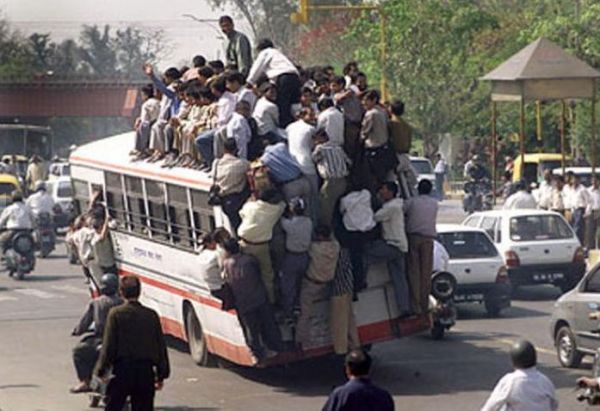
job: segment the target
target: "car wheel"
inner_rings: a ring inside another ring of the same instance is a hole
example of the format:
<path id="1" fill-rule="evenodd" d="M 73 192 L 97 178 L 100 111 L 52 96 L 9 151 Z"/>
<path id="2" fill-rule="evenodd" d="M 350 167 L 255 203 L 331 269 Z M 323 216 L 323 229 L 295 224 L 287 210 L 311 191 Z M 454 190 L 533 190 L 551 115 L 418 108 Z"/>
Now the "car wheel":
<path id="1" fill-rule="evenodd" d="M 208 351 L 207 345 L 203 333 L 202 327 L 192 307 L 188 308 L 185 313 L 186 325 L 186 331 L 190 353 L 195 363 L 201 366 L 209 366 L 212 361 L 211 355 Z"/>
<path id="2" fill-rule="evenodd" d="M 561 365 L 568 368 L 577 368 L 580 364 L 583 357 L 582 353 L 578 351 L 576 342 L 572 332 L 568 326 L 562 326 L 556 334 L 555 343 L 558 359 Z"/>
<path id="3" fill-rule="evenodd" d="M 485 300 L 484 305 L 485 303 L 485 307 L 488 317 L 492 318 L 496 318 L 500 316 L 501 308 L 499 305 L 491 302 L 488 302 L 488 300 Z"/>

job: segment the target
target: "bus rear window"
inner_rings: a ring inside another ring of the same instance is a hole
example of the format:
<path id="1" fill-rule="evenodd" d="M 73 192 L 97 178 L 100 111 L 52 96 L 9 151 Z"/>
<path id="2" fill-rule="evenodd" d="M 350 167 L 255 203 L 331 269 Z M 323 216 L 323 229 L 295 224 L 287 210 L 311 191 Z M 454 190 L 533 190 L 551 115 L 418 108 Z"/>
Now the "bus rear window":
<path id="1" fill-rule="evenodd" d="M 510 237 L 512 241 L 538 241 L 573 238 L 573 231 L 568 226 L 563 219 L 558 216 L 552 215 L 530 215 L 532 216 L 513 217 L 510 221 Z"/>

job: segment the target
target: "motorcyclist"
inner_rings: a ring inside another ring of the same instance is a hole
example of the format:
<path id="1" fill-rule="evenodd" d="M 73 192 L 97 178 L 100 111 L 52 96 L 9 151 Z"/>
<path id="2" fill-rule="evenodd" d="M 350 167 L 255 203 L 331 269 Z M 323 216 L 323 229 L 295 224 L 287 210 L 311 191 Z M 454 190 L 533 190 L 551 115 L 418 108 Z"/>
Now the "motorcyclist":
<path id="1" fill-rule="evenodd" d="M 29 207 L 23 202 L 23 198 L 20 191 L 13 191 L 11 195 L 12 204 L 3 210 L 0 216 L 0 239 L 0 249 L 3 257 L 6 248 L 15 233 L 19 231 L 28 230 L 32 230 L 34 226 L 34 220 L 33 215 Z"/>
<path id="2" fill-rule="evenodd" d="M 87 308 L 78 325 L 73 330 L 71 335 L 76 336 L 85 335 L 73 350 L 73 359 L 77 374 L 80 383 L 76 386 L 70 389 L 70 393 L 76 393 L 91 392 L 90 384 L 94 367 L 99 355 L 99 347 L 102 342 L 102 338 L 107 317 L 109 312 L 112 307 L 122 304 L 124 302 L 118 294 L 118 277 L 114 274 L 106 274 L 101 277 L 100 284 L 100 288 L 101 296 L 90 301 Z M 93 322 L 94 328 L 92 334 L 88 332 Z"/>
<path id="3" fill-rule="evenodd" d="M 39 181 L 35 183 L 35 193 L 29 196 L 26 202 L 35 217 L 39 217 L 43 213 L 47 213 L 51 215 L 55 204 L 53 197 L 47 192 L 46 185 L 44 181 Z"/>
<path id="4" fill-rule="evenodd" d="M 473 157 L 465 164 L 464 169 L 464 176 L 465 180 L 470 181 L 478 182 L 482 180 L 489 179 L 489 173 L 485 167 L 481 163 L 481 159 L 479 155 L 473 155 Z"/>

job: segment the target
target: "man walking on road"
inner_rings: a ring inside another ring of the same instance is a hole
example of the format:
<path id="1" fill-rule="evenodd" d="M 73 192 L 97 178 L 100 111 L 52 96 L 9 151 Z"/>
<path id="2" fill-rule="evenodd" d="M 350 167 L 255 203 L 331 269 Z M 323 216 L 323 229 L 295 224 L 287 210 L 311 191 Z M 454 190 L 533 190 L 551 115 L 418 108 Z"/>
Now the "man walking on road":
<path id="1" fill-rule="evenodd" d="M 393 411 L 395 408 L 393 400 L 390 394 L 385 390 L 374 385 L 369 378 L 369 374 L 372 360 L 369 355 L 362 350 L 353 350 L 345 357 L 345 371 L 349 381 L 344 385 L 337 388 L 332 392 L 321 411 L 360 411 L 364 410 Z"/>
<path id="2" fill-rule="evenodd" d="M 162 389 L 164 379 L 168 378 L 170 371 L 166 345 L 157 313 L 152 310 L 141 305 L 138 300 L 140 295 L 141 285 L 139 278 L 132 275 L 126 275 L 121 278 L 120 285 L 120 292 L 126 303 L 111 310 L 108 316 L 100 358 L 96 370 L 98 375 L 103 381 L 108 382 L 107 393 L 106 411 L 121 411 L 126 401 L 127 397 L 131 397 L 132 411 L 152 411 L 153 407 L 155 389 Z M 113 376 L 109 376 L 108 372 L 111 367 Z"/>
<path id="3" fill-rule="evenodd" d="M 549 378 L 536 369 L 537 358 L 535 348 L 529 341 L 521 340 L 514 343 L 510 350 L 510 354 L 515 371 L 507 374 L 499 381 L 481 411 L 554 411 L 558 409 L 558 402 L 555 395 L 555 387 Z"/>
<path id="4" fill-rule="evenodd" d="M 447 172 L 448 167 L 446 162 L 440 153 L 436 154 L 436 162 L 434 170 L 435 175 L 436 193 L 441 202 L 444 198 L 444 184 Z"/>

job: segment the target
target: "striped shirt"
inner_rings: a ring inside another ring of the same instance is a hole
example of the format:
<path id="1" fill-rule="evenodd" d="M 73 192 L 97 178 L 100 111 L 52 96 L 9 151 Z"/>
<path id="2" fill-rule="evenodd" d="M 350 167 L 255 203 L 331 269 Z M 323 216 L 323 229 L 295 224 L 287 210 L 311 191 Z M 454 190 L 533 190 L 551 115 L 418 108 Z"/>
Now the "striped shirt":
<path id="1" fill-rule="evenodd" d="M 340 251 L 338 261 L 336 267 L 335 276 L 332 282 L 331 290 L 332 296 L 339 296 L 354 292 L 353 291 L 353 270 L 350 258 L 350 251 L 346 248 L 341 248 Z"/>
<path id="2" fill-rule="evenodd" d="M 318 173 L 323 179 L 342 178 L 348 176 L 349 173 L 348 166 L 351 162 L 341 146 L 327 142 L 317 146 L 313 151 L 312 156 L 313 160 L 316 164 Z"/>

